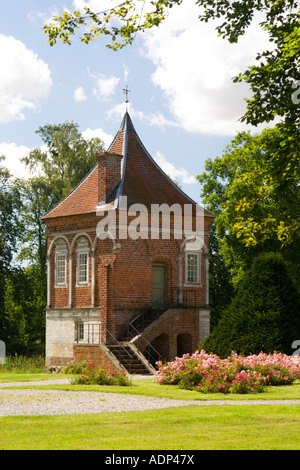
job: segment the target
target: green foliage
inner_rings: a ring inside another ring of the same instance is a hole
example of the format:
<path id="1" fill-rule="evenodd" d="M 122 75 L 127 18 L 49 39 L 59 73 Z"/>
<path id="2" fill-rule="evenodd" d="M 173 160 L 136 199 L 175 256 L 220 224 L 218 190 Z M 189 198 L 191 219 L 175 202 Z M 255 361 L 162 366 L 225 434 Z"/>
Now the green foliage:
<path id="1" fill-rule="evenodd" d="M 118 5 L 100 12 L 94 12 L 85 6 L 82 11 L 76 9 L 73 13 L 66 11 L 60 16 L 54 16 L 52 23 L 44 26 L 44 30 L 48 37 L 48 42 L 52 47 L 59 39 L 65 44 L 70 45 L 77 30 L 83 29 L 84 33 L 80 37 L 81 43 L 88 44 L 93 41 L 101 35 L 108 36 L 111 42 L 106 47 L 116 50 L 121 49 L 125 46 L 132 43 L 137 33 L 158 25 L 167 18 L 168 10 L 175 4 L 180 5 L 183 0 L 154 0 L 149 3 L 153 6 L 152 11 L 144 11 L 145 0 L 138 0 L 135 3 L 130 0 L 125 0 Z"/>
<path id="2" fill-rule="evenodd" d="M 0 373 L 4 373 L 11 372 L 20 374 L 23 373 L 32 374 L 41 373 L 45 371 L 45 363 L 44 356 L 32 356 L 30 357 L 16 354 L 14 355 L 9 355 L 6 357 L 6 361 L 4 365 L 0 365 Z"/>
<path id="3" fill-rule="evenodd" d="M 261 134 L 253 136 L 245 132 L 240 132 L 225 149 L 222 156 L 206 160 L 205 171 L 197 177 L 202 186 L 202 197 L 207 209 L 215 215 L 215 235 L 219 248 L 218 253 L 224 260 L 225 265 L 229 269 L 233 284 L 237 285 L 244 273 L 249 267 L 256 256 L 262 252 L 281 250 L 285 258 L 290 261 L 295 279 L 298 279 L 300 266 L 298 254 L 300 238 L 296 234 L 296 230 L 292 236 L 291 227 L 296 224 L 299 202 L 299 194 L 298 187 L 295 181 L 291 180 L 289 185 L 275 186 L 270 180 L 273 171 L 270 162 L 274 151 L 279 148 L 282 141 L 282 134 L 279 126 L 272 129 L 266 129 Z M 286 227 L 287 231 L 276 230 L 277 226 L 282 228 Z M 277 170 L 283 169 L 283 161 Z M 267 225 L 272 221 L 272 229 Z"/>
<path id="4" fill-rule="evenodd" d="M 216 235 L 216 225 L 214 221 L 210 226 L 209 231 L 209 289 L 210 311 L 210 328 L 212 332 L 221 317 L 223 312 L 229 305 L 234 295 L 234 289 L 232 281 L 232 277 L 229 269 L 226 265 L 224 256 L 220 252 L 219 241 Z"/>
<path id="5" fill-rule="evenodd" d="M 1 163 L 5 158 L 4 156 L 0 156 L 0 273 L 3 273 L 8 270 L 15 250 L 17 237 L 19 236 L 21 231 L 18 223 L 19 213 L 22 204 L 19 191 L 13 184 L 11 176 L 9 172 Z"/>
<path id="6" fill-rule="evenodd" d="M 30 171 L 40 171 L 41 177 L 33 179 L 33 191 L 36 191 L 38 183 L 45 185 L 40 189 L 50 197 L 50 189 L 51 187 L 52 195 L 48 203 L 50 209 L 52 204 L 56 204 L 71 192 L 96 164 L 95 154 L 104 150 L 104 145 L 100 138 L 84 139 L 78 129 L 78 124 L 66 122 L 58 125 L 47 124 L 39 128 L 36 132 L 41 138 L 42 142 L 46 145 L 46 151 L 36 148 L 22 159 Z"/>
<path id="7" fill-rule="evenodd" d="M 63 373 L 71 374 L 75 374 L 75 378 L 71 381 L 75 385 L 106 385 L 123 386 L 127 386 L 132 385 L 131 381 L 126 375 L 124 369 L 117 372 L 111 371 L 108 367 L 104 369 L 100 366 L 98 367 L 93 364 L 84 362 L 82 363 L 70 363 L 64 368 Z"/>
<path id="8" fill-rule="evenodd" d="M 9 354 L 28 355 L 44 354 L 45 333 L 46 284 L 45 279 L 41 280 L 38 271 L 35 266 L 30 266 L 22 269 L 14 269 L 5 279 L 5 286 L 4 290 L 5 302 L 4 327 L 1 333 L 6 343 L 7 351 Z"/>
<path id="9" fill-rule="evenodd" d="M 300 337 L 300 301 L 299 294 L 288 272 L 287 265 L 280 254 L 266 253 L 258 256 L 254 261 L 250 269 L 245 275 L 238 288 L 236 296 L 212 333 L 201 343 L 200 347 L 223 358 L 228 356 L 233 351 L 242 354 L 257 354 L 262 351 L 266 353 L 278 351 L 288 354 L 293 354 L 292 343 Z"/>

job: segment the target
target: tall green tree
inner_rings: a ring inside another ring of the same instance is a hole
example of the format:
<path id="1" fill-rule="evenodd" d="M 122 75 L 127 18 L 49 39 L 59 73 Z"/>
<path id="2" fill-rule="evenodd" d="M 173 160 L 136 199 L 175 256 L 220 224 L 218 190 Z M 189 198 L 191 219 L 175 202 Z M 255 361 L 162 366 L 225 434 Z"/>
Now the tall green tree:
<path id="1" fill-rule="evenodd" d="M 12 258 L 16 248 L 16 242 L 17 238 L 20 234 L 20 229 L 18 223 L 19 214 L 22 204 L 19 190 L 13 185 L 11 176 L 7 168 L 4 167 L 1 163 L 5 160 L 5 156 L 0 156 L 0 271 L 4 272 L 9 269 Z"/>
<path id="2" fill-rule="evenodd" d="M 18 223 L 19 219 L 19 215 L 22 204 L 19 191 L 13 186 L 10 173 L 1 163 L 4 161 L 5 157 L 3 155 L 0 159 L 0 339 L 6 341 L 5 328 L 7 325 L 7 320 L 5 314 L 6 305 L 5 304 L 5 282 L 6 276 L 11 272 L 11 264 L 16 248 L 18 236 L 20 235 L 21 230 Z"/>
<path id="3" fill-rule="evenodd" d="M 293 214 L 290 205 L 291 200 L 299 200 L 299 191 L 297 186 L 293 185 L 285 189 L 285 197 L 281 194 L 281 189 L 273 185 L 268 178 L 268 159 L 281 140 L 281 131 L 279 127 L 272 129 L 266 129 L 261 134 L 253 136 L 245 132 L 238 133 L 231 143 L 225 149 L 222 156 L 206 160 L 204 172 L 197 177 L 202 186 L 202 197 L 207 209 L 215 215 L 215 235 L 218 241 L 219 251 L 230 271 L 233 283 L 237 285 L 243 275 L 250 267 L 254 258 L 263 251 L 282 251 L 286 259 L 290 260 L 294 275 L 300 280 L 299 275 L 300 265 L 297 254 L 300 242 L 300 237 L 295 237 L 282 248 L 282 239 L 285 235 L 285 228 Z M 275 225 L 278 220 L 283 232 L 277 232 L 266 225 L 266 220 Z"/>
<path id="4" fill-rule="evenodd" d="M 44 351 L 45 339 L 45 319 L 46 297 L 45 286 L 39 272 L 34 265 L 24 267 L 15 267 L 11 269 L 10 273 L 5 276 L 4 294 L 5 300 L 5 330 L 4 328 L 6 347 L 7 353 L 12 355 L 16 354 L 27 355 L 42 355 Z"/>
<path id="5" fill-rule="evenodd" d="M 210 326 L 211 332 L 215 328 L 227 307 L 228 307 L 234 295 L 234 288 L 232 280 L 232 276 L 229 268 L 226 264 L 224 256 L 221 254 L 218 237 L 216 235 L 216 225 L 214 221 L 210 226 L 209 231 L 209 292 L 210 314 Z"/>
<path id="6" fill-rule="evenodd" d="M 241 355 L 258 354 L 262 351 L 266 353 L 281 352 L 290 355 L 294 352 L 292 348 L 293 342 L 300 337 L 300 318 L 299 314 L 300 304 L 300 298 L 294 282 L 289 273 L 287 265 L 280 253 L 263 253 L 256 258 L 240 284 L 236 295 L 214 330 L 199 346 L 208 352 L 212 352 L 223 358 L 227 357 L 233 351 Z"/>
<path id="7" fill-rule="evenodd" d="M 79 131 L 78 123 L 70 122 L 65 123 L 53 125 L 47 124 L 41 127 L 36 131 L 45 145 L 45 149 L 37 148 L 30 152 L 23 160 L 29 170 L 40 173 L 44 180 L 51 186 L 53 194 L 52 203 L 56 204 L 64 197 L 70 193 L 74 188 L 87 174 L 96 163 L 95 157 L 96 153 L 103 151 L 104 147 L 103 141 L 99 138 L 85 139 Z"/>

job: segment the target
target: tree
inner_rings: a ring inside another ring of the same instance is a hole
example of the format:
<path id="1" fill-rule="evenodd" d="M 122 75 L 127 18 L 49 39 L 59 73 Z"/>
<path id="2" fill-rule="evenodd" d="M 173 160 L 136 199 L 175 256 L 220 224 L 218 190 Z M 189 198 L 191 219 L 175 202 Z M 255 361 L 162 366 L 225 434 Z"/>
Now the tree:
<path id="1" fill-rule="evenodd" d="M 45 319 L 46 297 L 45 287 L 35 266 L 32 265 L 25 268 L 18 267 L 11 269 L 10 273 L 5 278 L 5 287 L 4 291 L 5 301 L 5 326 L 4 331 L 8 354 L 22 354 L 26 355 L 43 354 L 45 341 Z"/>
<path id="2" fill-rule="evenodd" d="M 114 50 L 120 49 L 127 45 L 132 43 L 137 33 L 156 26 L 166 19 L 169 8 L 176 4 L 180 5 L 183 0 L 153 0 L 149 3 L 153 6 L 152 12 L 145 8 L 146 0 L 137 0 L 135 3 L 130 0 L 124 0 L 119 4 L 100 12 L 94 12 L 89 8 L 86 7 L 81 10 L 76 10 L 73 12 L 66 11 L 60 16 L 53 16 L 54 22 L 44 26 L 44 30 L 48 37 L 48 41 L 52 47 L 56 43 L 58 38 L 62 40 L 65 44 L 71 44 L 71 40 L 77 30 L 83 28 L 85 32 L 80 38 L 83 43 L 88 44 L 101 35 L 109 36 L 112 42 L 106 46 Z M 115 20 L 119 21 L 121 25 L 120 27 Z M 121 42 L 116 42 L 118 38 Z"/>
<path id="3" fill-rule="evenodd" d="M 202 198 L 207 209 L 215 215 L 215 233 L 220 248 L 219 252 L 224 259 L 225 264 L 230 271 L 233 283 L 237 285 L 241 278 L 251 265 L 254 258 L 263 251 L 281 250 L 285 257 L 290 260 L 294 268 L 294 275 L 299 277 L 299 263 L 297 253 L 300 242 L 300 237 L 296 237 L 286 240 L 286 233 L 285 228 L 292 225 L 297 216 L 299 210 L 294 202 L 299 201 L 299 193 L 297 185 L 292 185 L 283 189 L 274 185 L 270 180 L 269 167 L 269 159 L 281 141 L 281 133 L 279 127 L 272 129 L 266 129 L 260 135 L 252 136 L 246 132 L 239 133 L 225 149 L 222 156 L 206 160 L 204 172 L 196 178 L 202 185 Z M 281 242 L 286 242 L 283 248 Z"/>
<path id="4" fill-rule="evenodd" d="M 20 232 L 18 222 L 19 212 L 22 204 L 19 191 L 12 183 L 12 179 L 10 173 L 4 166 L 0 164 L 0 270 L 2 272 L 8 270 L 16 247 L 16 240 Z M 0 163 L 6 158 L 4 156 L 0 156 Z"/>
<path id="5" fill-rule="evenodd" d="M 234 295 L 234 289 L 231 275 L 229 267 L 226 265 L 224 256 L 220 252 L 219 241 L 216 235 L 216 225 L 214 221 L 209 228 L 209 292 L 210 314 L 210 326 L 211 332 L 216 327 L 223 313 L 229 305 Z"/>
<path id="6" fill-rule="evenodd" d="M 300 46 L 300 14 L 297 0 L 251 0 L 247 2 L 226 0 L 194 0 L 199 7 L 199 20 L 205 22 L 217 20 L 218 24 L 216 28 L 218 34 L 232 43 L 236 43 L 256 19 L 256 14 L 261 15 L 260 27 L 268 33 L 270 41 L 270 48 L 258 54 L 254 65 L 250 64 L 247 70 L 239 74 L 234 80 L 248 83 L 253 96 L 246 100 L 247 108 L 242 120 L 255 126 L 261 123 L 268 123 L 276 118 L 282 120 L 278 126 L 281 138 L 273 152 L 269 152 L 265 175 L 276 190 L 282 204 L 286 202 L 286 194 L 299 185 L 300 175 L 300 156 L 299 147 L 300 137 L 299 114 L 300 92 L 299 68 Z M 59 37 L 65 43 L 69 44 L 77 29 L 84 28 L 84 33 L 80 40 L 87 44 L 97 36 L 105 35 L 110 37 L 111 42 L 108 46 L 115 50 L 133 42 L 137 32 L 161 25 L 167 18 L 170 7 L 182 5 L 182 0 L 154 0 L 149 3 L 153 10 L 145 9 L 145 0 L 134 1 L 125 0 L 117 6 L 102 12 L 93 12 L 88 8 L 71 12 L 64 12 L 62 16 L 55 16 L 52 24 L 44 26 L 50 45 L 54 45 Z M 290 200 L 290 210 L 284 223 L 277 219 L 266 217 L 258 227 L 255 223 L 241 224 L 239 230 L 245 236 L 253 228 L 263 236 L 271 232 L 277 233 L 282 244 L 287 244 L 300 234 L 299 200 Z M 245 204 L 240 206 L 240 211 L 246 210 L 249 201 L 245 198 Z M 259 191 L 263 192 L 265 182 L 263 178 Z M 248 173 L 249 180 L 255 177 L 255 173 Z M 116 18 L 120 23 L 113 22 Z"/>
<path id="7" fill-rule="evenodd" d="M 4 330 L 6 325 L 5 310 L 5 287 L 5 279 L 11 269 L 11 263 L 13 255 L 16 250 L 17 239 L 21 231 L 18 223 L 19 213 L 22 204 L 21 201 L 19 191 L 11 184 L 11 176 L 8 170 L 2 165 L 0 165 L 0 339 L 5 341 L 5 334 Z M 0 157 L 0 162 L 4 160 L 4 156 Z"/>
<path id="8" fill-rule="evenodd" d="M 64 122 L 66 123 L 54 125 L 48 124 L 38 129 L 35 133 L 39 134 L 44 144 L 46 144 L 46 150 L 36 148 L 22 159 L 30 171 L 41 171 L 41 175 L 44 179 L 51 186 L 53 194 L 52 204 L 60 202 L 62 198 L 69 194 L 74 188 L 88 173 L 96 164 L 95 155 L 104 150 L 104 145 L 100 138 L 84 139 L 78 129 L 79 125 L 74 122 Z"/>
<path id="9" fill-rule="evenodd" d="M 236 296 L 212 333 L 201 343 L 200 348 L 218 355 L 223 358 L 227 357 L 233 351 L 241 355 L 258 354 L 262 351 L 266 353 L 281 352 L 289 355 L 293 353 L 292 346 L 293 342 L 300 337 L 300 318 L 299 314 L 300 304 L 300 298 L 293 280 L 289 274 L 286 263 L 280 254 L 266 253 L 258 256 L 254 261 L 250 269 L 245 275 L 240 285 Z"/>

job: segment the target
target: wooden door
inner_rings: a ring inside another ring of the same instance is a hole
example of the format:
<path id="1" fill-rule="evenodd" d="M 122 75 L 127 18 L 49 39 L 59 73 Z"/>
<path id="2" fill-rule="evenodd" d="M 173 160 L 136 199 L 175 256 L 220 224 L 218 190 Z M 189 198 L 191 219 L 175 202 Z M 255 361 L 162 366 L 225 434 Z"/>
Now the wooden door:
<path id="1" fill-rule="evenodd" d="M 152 307 L 155 309 L 163 309 L 166 304 L 166 266 L 162 264 L 153 264 L 152 271 Z"/>

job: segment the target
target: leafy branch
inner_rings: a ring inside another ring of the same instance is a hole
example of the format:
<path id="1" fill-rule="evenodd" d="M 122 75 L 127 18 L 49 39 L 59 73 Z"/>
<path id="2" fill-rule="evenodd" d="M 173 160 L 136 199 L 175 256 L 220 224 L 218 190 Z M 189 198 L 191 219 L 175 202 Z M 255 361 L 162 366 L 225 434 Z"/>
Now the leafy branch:
<path id="1" fill-rule="evenodd" d="M 143 3 L 139 11 L 137 5 L 131 0 L 126 0 L 121 3 L 111 8 L 104 11 L 95 13 L 87 7 L 83 8 L 83 11 L 77 10 L 72 13 L 66 11 L 60 16 L 54 16 L 52 23 L 44 25 L 44 31 L 48 36 L 48 41 L 51 46 L 55 45 L 59 38 L 65 44 L 71 45 L 73 37 L 78 30 L 85 29 L 80 39 L 83 43 L 88 44 L 101 35 L 110 36 L 110 42 L 107 47 L 114 50 L 118 50 L 133 42 L 138 32 L 157 26 L 166 18 L 168 9 L 172 7 L 173 3 L 180 4 L 183 0 L 154 0 L 150 2 L 154 9 L 150 12 L 145 12 L 144 8 L 147 0 L 136 0 Z"/>

